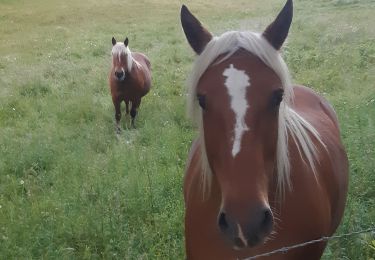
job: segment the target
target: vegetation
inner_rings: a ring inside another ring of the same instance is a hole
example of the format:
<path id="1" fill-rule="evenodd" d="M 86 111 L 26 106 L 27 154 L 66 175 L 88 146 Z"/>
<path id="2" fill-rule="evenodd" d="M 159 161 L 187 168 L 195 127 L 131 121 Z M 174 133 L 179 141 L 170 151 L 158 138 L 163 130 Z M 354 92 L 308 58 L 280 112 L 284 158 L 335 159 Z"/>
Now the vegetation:
<path id="1" fill-rule="evenodd" d="M 182 32 L 179 21 L 180 1 L 155 0 L 87 1 L 0 0 L 0 243 L 0 259 L 97 259 L 184 259 L 182 182 L 186 156 L 196 131 L 185 115 L 185 81 L 194 57 Z M 284 55 L 296 82 L 310 86 L 325 96 L 333 104 L 340 118 L 343 139 L 347 149 L 351 166 L 350 191 L 345 216 L 337 233 L 341 234 L 375 225 L 375 26 L 375 4 L 373 0 L 300 0 L 295 2 L 295 17 Z M 151 58 L 153 69 L 153 88 L 141 106 L 136 130 L 130 128 L 129 118 L 123 121 L 124 130 L 118 139 L 115 134 L 113 109 L 107 83 L 112 35 L 119 39 L 128 35 L 130 48 L 144 52 Z M 210 0 L 186 3 L 216 35 L 230 29 L 261 30 L 273 19 L 285 1 L 278 0 L 256 1 L 233 0 L 229 1 Z M 375 234 L 363 234 L 330 242 L 323 259 L 375 259 Z"/>

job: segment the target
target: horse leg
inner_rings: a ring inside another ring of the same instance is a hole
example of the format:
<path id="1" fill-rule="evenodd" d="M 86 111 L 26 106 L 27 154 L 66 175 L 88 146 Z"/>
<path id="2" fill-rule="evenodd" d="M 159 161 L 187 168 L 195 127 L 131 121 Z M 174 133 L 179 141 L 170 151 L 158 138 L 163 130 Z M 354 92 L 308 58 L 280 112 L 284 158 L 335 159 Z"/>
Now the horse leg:
<path id="1" fill-rule="evenodd" d="M 117 99 L 118 100 L 113 100 L 113 103 L 115 108 L 115 112 L 116 128 L 116 132 L 118 135 L 121 131 L 120 121 L 121 117 L 121 100 Z"/>
<path id="2" fill-rule="evenodd" d="M 126 104 L 125 110 L 127 116 L 129 113 L 129 100 L 127 99 L 125 99 L 125 106 Z"/>
<path id="3" fill-rule="evenodd" d="M 137 109 L 139 108 L 141 101 L 141 99 L 140 98 L 133 101 L 132 100 L 132 105 L 130 113 L 132 120 L 131 119 L 131 124 L 133 128 L 137 128 L 135 126 L 134 120 L 135 122 L 135 118 L 137 114 Z"/>

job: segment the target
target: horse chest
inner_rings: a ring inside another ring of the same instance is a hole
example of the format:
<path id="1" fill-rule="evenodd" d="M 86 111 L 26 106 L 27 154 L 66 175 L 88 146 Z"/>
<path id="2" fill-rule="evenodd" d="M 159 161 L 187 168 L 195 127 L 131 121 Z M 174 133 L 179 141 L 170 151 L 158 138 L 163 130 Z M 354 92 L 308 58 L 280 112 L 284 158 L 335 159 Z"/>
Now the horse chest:
<path id="1" fill-rule="evenodd" d="M 132 80 L 127 80 L 127 81 L 120 83 L 116 84 L 116 85 L 113 89 L 112 93 L 119 97 L 131 97 L 140 96 L 141 90 L 142 90 L 137 83 Z"/>

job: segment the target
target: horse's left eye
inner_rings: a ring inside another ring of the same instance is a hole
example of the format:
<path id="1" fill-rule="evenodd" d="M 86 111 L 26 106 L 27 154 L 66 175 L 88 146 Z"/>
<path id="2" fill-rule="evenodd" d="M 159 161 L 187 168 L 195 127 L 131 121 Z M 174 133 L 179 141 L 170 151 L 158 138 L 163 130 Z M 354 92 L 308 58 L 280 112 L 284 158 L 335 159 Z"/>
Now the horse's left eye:
<path id="1" fill-rule="evenodd" d="M 283 98 L 284 90 L 280 88 L 280 89 L 275 90 L 272 94 L 271 99 L 271 108 L 275 108 L 279 107 L 280 104 Z"/>
<path id="2" fill-rule="evenodd" d="M 197 94 L 197 96 L 198 102 L 200 106 L 202 109 L 206 109 L 206 99 L 205 95 Z"/>

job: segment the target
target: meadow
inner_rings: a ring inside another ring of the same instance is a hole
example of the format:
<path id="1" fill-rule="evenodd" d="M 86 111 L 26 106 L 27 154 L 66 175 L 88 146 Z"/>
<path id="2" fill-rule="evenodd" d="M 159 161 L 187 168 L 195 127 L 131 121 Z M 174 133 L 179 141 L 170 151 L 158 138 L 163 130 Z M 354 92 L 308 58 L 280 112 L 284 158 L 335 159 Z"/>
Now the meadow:
<path id="1" fill-rule="evenodd" d="M 0 0 L 0 259 L 184 259 L 182 179 L 188 151 L 197 131 L 186 116 L 185 105 L 186 94 L 185 82 L 194 58 L 180 26 L 179 13 L 182 1 L 154 0 L 123 1 L 103 0 L 74 1 L 40 0 Z M 296 0 L 293 22 L 287 44 L 283 50 L 283 55 L 292 73 L 294 82 L 309 86 L 325 96 L 333 105 L 340 119 L 343 140 L 350 160 L 350 185 L 345 216 L 336 234 L 340 234 L 375 226 L 375 0 Z M 119 40 L 128 36 L 131 50 L 145 52 L 151 60 L 153 73 L 153 89 L 142 101 L 136 129 L 130 129 L 130 119 L 122 120 L 123 131 L 118 139 L 115 134 L 113 106 L 109 92 L 107 80 L 111 62 L 111 36 Z M 284 0 L 268 0 L 194 1 L 188 0 L 184 2 L 215 35 L 230 30 L 262 30 L 272 20 L 283 5 Z M 375 234 L 368 233 L 330 242 L 322 259 L 375 259 Z"/>

